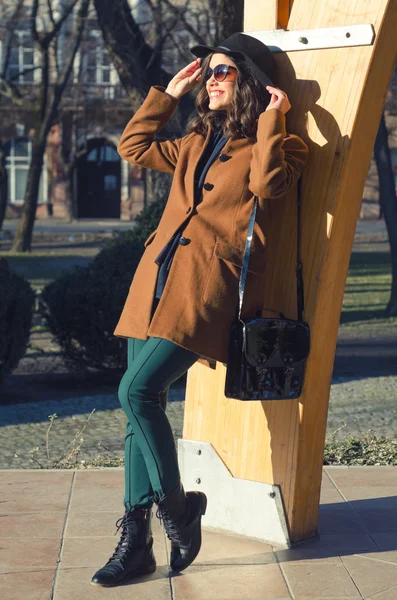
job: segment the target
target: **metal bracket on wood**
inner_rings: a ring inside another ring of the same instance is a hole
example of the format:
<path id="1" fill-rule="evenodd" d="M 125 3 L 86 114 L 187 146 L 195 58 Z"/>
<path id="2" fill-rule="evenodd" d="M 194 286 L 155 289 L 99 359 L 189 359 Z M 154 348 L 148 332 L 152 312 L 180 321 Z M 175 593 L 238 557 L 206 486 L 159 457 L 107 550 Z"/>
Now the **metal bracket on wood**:
<path id="1" fill-rule="evenodd" d="M 375 32 L 372 24 L 365 24 L 361 25 L 356 25 L 291 31 L 280 29 L 263 31 L 245 32 L 246 34 L 259 40 L 267 45 L 272 52 L 285 52 L 320 49 L 350 47 L 359 46 L 372 45 L 375 38 Z"/>
<path id="2" fill-rule="evenodd" d="M 178 439 L 178 458 L 182 479 L 186 489 L 197 489 L 207 494 L 209 500 L 206 514 L 202 521 L 203 526 L 249 537 L 284 548 L 291 547 L 285 511 L 280 487 L 274 484 L 270 484 L 236 478 L 230 472 L 221 458 L 210 443 Z"/>

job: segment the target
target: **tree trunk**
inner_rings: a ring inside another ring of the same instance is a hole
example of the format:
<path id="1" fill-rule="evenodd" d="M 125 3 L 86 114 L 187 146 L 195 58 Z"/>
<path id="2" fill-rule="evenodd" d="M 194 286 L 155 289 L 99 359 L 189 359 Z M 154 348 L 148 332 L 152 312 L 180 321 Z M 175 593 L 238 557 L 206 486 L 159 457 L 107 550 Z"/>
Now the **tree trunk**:
<path id="1" fill-rule="evenodd" d="M 41 178 L 46 142 L 46 131 L 40 128 L 34 138 L 32 146 L 32 155 L 25 194 L 23 210 L 19 222 L 18 228 L 13 242 L 12 251 L 17 252 L 23 252 L 31 250 L 32 235 L 34 224 L 39 192 L 40 176 Z"/>
<path id="2" fill-rule="evenodd" d="M 220 37 L 214 42 L 219 43 L 235 33 L 243 31 L 244 11 L 244 0 L 217 0 L 216 9 L 217 35 Z"/>
<path id="3" fill-rule="evenodd" d="M 13 251 L 22 252 L 31 250 L 32 235 L 38 199 L 40 180 L 49 131 L 56 117 L 58 109 L 60 103 L 72 70 L 77 51 L 80 45 L 90 2 L 90 0 L 82 0 L 78 11 L 74 36 L 70 38 L 71 42 L 71 48 L 69 56 L 56 80 L 54 85 L 50 86 L 50 42 L 59 30 L 63 16 L 56 24 L 53 20 L 53 31 L 40 38 L 36 33 L 42 58 L 41 63 L 41 85 L 39 97 L 39 116 L 36 122 L 35 133 L 32 146 L 32 157 L 29 169 L 23 209 L 12 248 Z M 64 15 L 65 19 L 75 5 L 75 3 L 65 10 Z M 34 9 L 38 8 L 38 0 L 33 5 Z M 36 26 L 34 21 L 34 31 Z M 52 91 L 51 98 L 49 92 Z M 51 2 L 49 8 L 51 11 Z"/>
<path id="4" fill-rule="evenodd" d="M 385 118 L 383 113 L 381 119 L 375 143 L 374 153 L 379 179 L 379 200 L 383 213 L 388 233 L 391 253 L 392 275 L 392 286 L 390 298 L 385 312 L 387 316 L 397 316 L 397 203 L 394 178 L 388 142 L 388 132 L 386 127 Z"/>
<path id="5" fill-rule="evenodd" d="M 133 112 L 137 111 L 152 85 L 167 85 L 171 78 L 169 74 L 161 67 L 162 56 L 147 43 L 139 26 L 134 20 L 128 0 L 115 0 L 111 3 L 107 0 L 93 0 L 105 44 L 110 54 L 114 65 L 117 71 L 122 85 L 128 95 Z M 178 111 L 174 115 L 170 125 L 173 131 L 182 134 L 188 118 L 194 108 L 194 102 L 191 94 L 185 94 L 179 101 Z"/>
<path id="6" fill-rule="evenodd" d="M 120 78 L 121 82 L 129 97 L 133 111 L 138 110 L 151 85 L 166 85 L 171 78 L 161 67 L 161 56 L 159 51 L 155 52 L 145 40 L 144 36 L 139 26 L 134 19 L 127 0 L 116 0 L 110 4 L 107 0 L 93 0 L 104 39 Z M 236 32 L 243 31 L 244 0 L 216 0 L 215 6 L 216 14 L 218 42 Z M 175 135 L 183 135 L 188 120 L 194 109 L 193 94 L 185 94 L 179 101 L 178 109 L 171 121 L 162 129 L 162 136 L 169 137 Z M 147 170 L 145 176 L 146 185 L 145 206 L 169 193 L 170 185 L 170 176 L 163 173 Z M 209 8 L 213 10 L 210 3 Z"/>
<path id="7" fill-rule="evenodd" d="M 70 163 L 66 165 L 65 171 L 67 176 L 65 183 L 65 210 L 68 221 L 71 222 L 76 218 L 76 214 L 74 192 L 74 183 L 73 179 L 74 175 L 74 164 Z"/>
<path id="8" fill-rule="evenodd" d="M 7 175 L 5 155 L 3 146 L 0 141 L 0 231 L 1 231 L 3 223 L 5 216 L 8 198 L 8 173 Z"/>

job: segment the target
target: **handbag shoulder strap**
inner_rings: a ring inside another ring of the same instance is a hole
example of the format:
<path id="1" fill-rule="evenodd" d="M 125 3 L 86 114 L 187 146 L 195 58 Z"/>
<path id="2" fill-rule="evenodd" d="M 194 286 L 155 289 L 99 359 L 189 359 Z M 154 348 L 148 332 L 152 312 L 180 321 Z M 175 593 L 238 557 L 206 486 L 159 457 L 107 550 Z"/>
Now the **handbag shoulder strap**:
<path id="1" fill-rule="evenodd" d="M 241 319 L 241 314 L 243 302 L 246 281 L 251 247 L 253 235 L 255 219 L 257 209 L 258 199 L 255 195 L 254 201 L 254 205 L 251 214 L 249 223 L 244 254 L 240 276 L 239 283 L 239 300 L 238 319 Z"/>
<path id="2" fill-rule="evenodd" d="M 296 267 L 297 289 L 297 313 L 299 321 L 303 321 L 304 303 L 304 298 L 303 275 L 302 271 L 301 248 L 301 205 L 302 193 L 301 189 L 302 183 L 302 179 L 300 176 L 297 183 L 297 260 Z"/>
<path id="3" fill-rule="evenodd" d="M 297 260 L 296 267 L 298 320 L 303 321 L 304 301 L 304 292 L 303 283 L 302 264 L 300 251 L 301 239 L 301 176 L 297 184 Z M 241 314 L 248 268 L 254 228 L 255 219 L 257 210 L 258 201 L 258 197 L 255 196 L 254 203 L 249 222 L 246 242 L 239 283 L 239 298 L 238 319 L 241 319 Z"/>

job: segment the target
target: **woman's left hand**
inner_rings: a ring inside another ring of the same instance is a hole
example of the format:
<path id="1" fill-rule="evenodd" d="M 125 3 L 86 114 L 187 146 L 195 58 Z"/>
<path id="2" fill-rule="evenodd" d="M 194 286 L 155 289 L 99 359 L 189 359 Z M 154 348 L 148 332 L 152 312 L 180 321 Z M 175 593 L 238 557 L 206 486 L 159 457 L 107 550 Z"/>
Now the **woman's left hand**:
<path id="1" fill-rule="evenodd" d="M 271 94 L 271 99 L 269 104 L 266 109 L 266 111 L 274 108 L 278 109 L 285 114 L 290 110 L 291 106 L 286 93 L 282 90 L 278 88 L 271 86 L 266 86 L 267 91 Z"/>

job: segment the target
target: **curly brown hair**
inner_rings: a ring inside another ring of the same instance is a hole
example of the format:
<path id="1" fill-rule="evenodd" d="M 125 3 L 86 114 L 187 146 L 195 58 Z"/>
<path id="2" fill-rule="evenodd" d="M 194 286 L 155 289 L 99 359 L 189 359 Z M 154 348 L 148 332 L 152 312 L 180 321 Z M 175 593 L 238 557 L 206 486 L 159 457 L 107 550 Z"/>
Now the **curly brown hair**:
<path id="1" fill-rule="evenodd" d="M 257 121 L 259 116 L 269 104 L 271 96 L 267 90 L 239 59 L 232 58 L 238 70 L 238 76 L 236 82 L 232 107 L 230 111 L 214 111 L 209 109 L 209 98 L 204 77 L 202 80 L 196 97 L 195 104 L 198 114 L 188 126 L 188 134 L 193 132 L 206 135 L 209 127 L 213 128 L 222 127 L 225 137 L 229 138 L 234 135 L 247 138 L 255 137 L 257 129 Z M 202 74 L 206 73 L 213 54 L 209 54 L 202 62 Z"/>

